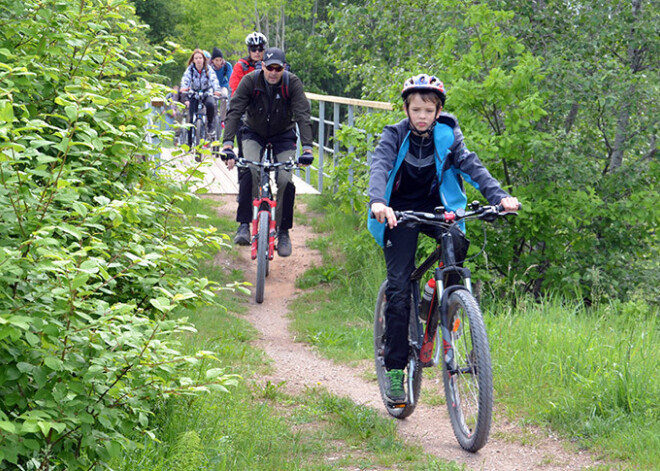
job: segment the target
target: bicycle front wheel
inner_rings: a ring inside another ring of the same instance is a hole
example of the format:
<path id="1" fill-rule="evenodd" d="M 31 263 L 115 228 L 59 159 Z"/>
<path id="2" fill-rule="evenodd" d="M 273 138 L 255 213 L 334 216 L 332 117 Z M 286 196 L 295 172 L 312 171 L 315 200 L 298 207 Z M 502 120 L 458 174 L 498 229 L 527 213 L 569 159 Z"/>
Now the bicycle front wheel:
<path id="1" fill-rule="evenodd" d="M 443 362 L 443 377 L 447 405 L 454 433 L 461 447 L 470 452 L 476 452 L 486 444 L 489 434 L 492 418 L 493 396 L 492 370 L 489 346 L 485 327 L 479 306 L 471 293 L 464 289 L 459 289 L 450 295 L 448 305 L 448 322 L 453 358 L 446 358 Z"/>
<path id="2" fill-rule="evenodd" d="M 386 337 L 386 326 L 385 313 L 387 302 L 385 293 L 388 281 L 384 281 L 379 289 L 374 316 L 374 330 L 373 328 L 375 364 L 378 382 L 382 400 L 389 414 L 398 419 L 404 419 L 412 414 L 419 399 L 421 389 L 422 371 L 418 356 L 414 354 L 412 347 L 409 356 L 408 366 L 406 372 L 406 380 L 404 384 L 407 399 L 405 403 L 394 404 L 386 397 L 385 393 L 387 382 L 384 357 Z M 411 301 L 411 307 L 409 331 L 409 338 L 416 339 L 419 334 L 415 311 Z"/>
<path id="3" fill-rule="evenodd" d="M 257 268 L 256 291 L 256 303 L 262 303 L 264 298 L 265 280 L 268 269 L 268 247 L 269 225 L 269 214 L 265 211 L 259 212 L 258 223 L 257 246 Z"/>

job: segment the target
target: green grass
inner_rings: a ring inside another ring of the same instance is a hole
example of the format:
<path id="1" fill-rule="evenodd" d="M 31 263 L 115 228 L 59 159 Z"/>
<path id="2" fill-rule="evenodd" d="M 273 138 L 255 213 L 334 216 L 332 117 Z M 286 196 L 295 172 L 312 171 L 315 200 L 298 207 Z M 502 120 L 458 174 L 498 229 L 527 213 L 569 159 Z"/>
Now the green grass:
<path id="1" fill-rule="evenodd" d="M 222 289 L 218 294 L 221 306 L 179 311 L 179 315 L 188 317 L 199 331 L 181 338 L 185 353 L 207 350 L 216 352 L 216 359 L 197 366 L 190 376 L 201 373 L 208 367 L 225 366 L 225 372 L 242 376 L 239 384 L 226 392 L 212 392 L 195 397 L 174 397 L 158 405 L 152 420 L 155 441 L 148 437 L 139 438 L 140 446 L 112 464 L 115 471 L 273 470 L 395 469 L 417 471 L 454 471 L 465 469 L 453 463 L 446 463 L 423 453 L 420 447 L 405 444 L 397 438 L 395 422 L 382 416 L 376 411 L 330 395 L 319 389 L 309 389 L 297 397 L 286 395 L 281 384 L 273 384 L 261 378 L 270 368 L 264 353 L 251 345 L 257 331 L 240 316 L 245 310 L 246 296 Z M 204 200 L 188 203 L 186 207 L 186 214 L 204 214 L 204 221 L 228 232 L 235 224 L 216 218 L 211 202 Z M 210 261 L 203 265 L 201 274 L 225 286 L 242 279 L 242 273 L 215 266 Z"/>
<path id="2" fill-rule="evenodd" d="M 502 301 L 483 300 L 493 359 L 497 409 L 524 426 L 549 427 L 576 447 L 586 449 L 609 462 L 597 469 L 660 469 L 660 328 L 657 311 L 641 302 L 604 306 L 588 311 L 578 304 L 551 298 L 540 303 L 520 298 L 515 307 Z M 371 410 L 312 388 L 296 398 L 286 395 L 281 385 L 269 383 L 260 378 L 269 368 L 263 353 L 250 345 L 256 331 L 241 317 L 247 297 L 227 290 L 218 293 L 224 308 L 209 308 L 179 313 L 190 317 L 200 332 L 183 339 L 187 351 L 214 350 L 227 372 L 241 374 L 240 384 L 228 393 L 210 393 L 193 400 L 179 397 L 162 404 L 153 424 L 159 443 L 145 438 L 141 452 L 128 454 L 114 469 L 127 471 L 257 469 L 310 470 L 373 468 L 417 470 L 452 470 L 460 468 L 423 454 L 420 448 L 403 445 L 396 437 L 395 422 Z M 377 290 L 384 273 L 382 254 L 372 241 L 360 234 L 358 221 L 333 211 L 325 212 L 323 198 L 307 198 L 310 214 L 300 219 L 314 225 L 320 237 L 308 243 L 323 253 L 322 265 L 311 269 L 296 282 L 305 292 L 293 304 L 293 327 L 299 337 L 313 345 L 325 356 L 348 363 L 372 359 L 372 312 Z M 224 285 L 240 281 L 243 274 L 208 264 L 203 267 L 206 276 Z M 214 219 L 212 206 L 206 201 L 194 203 L 188 214 L 207 214 L 208 220 L 231 234 L 234 222 Z M 431 393 L 431 372 L 426 370 L 422 402 L 436 405 L 445 403 L 439 388 Z M 533 445 L 534 433 L 502 438 Z"/>
<path id="3" fill-rule="evenodd" d="M 515 309 L 509 304 L 492 302 L 484 308 L 492 351 L 497 405 L 511 417 L 523 424 L 534 424 L 550 428 L 578 447 L 585 448 L 613 463 L 612 469 L 660 469 L 660 327 L 658 310 L 638 301 L 586 310 L 580 303 L 553 299 L 537 302 L 520 299 Z M 320 237 L 309 244 L 322 252 L 323 263 L 298 280 L 299 287 L 311 289 L 293 304 L 294 318 L 292 325 L 299 337 L 316 346 L 324 356 L 349 363 L 373 358 L 371 320 L 377 289 L 384 275 L 382 254 L 373 241 L 359 233 L 359 221 L 336 211 L 333 204 L 322 198 L 309 206 L 323 217 L 309 218 Z M 442 395 L 424 391 L 422 401 L 431 404 L 443 404 Z M 439 374 L 426 370 L 425 379 Z"/>
<path id="4" fill-rule="evenodd" d="M 633 462 L 640 469 L 658 469 L 660 465 L 660 330 L 656 315 L 647 306 L 630 311 L 631 305 L 603 307 L 597 313 L 570 307 L 554 299 L 541 303 L 524 303 L 522 316 L 520 308 L 515 312 L 502 306 L 489 308 L 486 315 L 495 369 L 494 374 L 499 401 L 516 414 L 523 413 L 536 423 L 547 424 L 574 440 L 603 452 L 611 459 Z"/>

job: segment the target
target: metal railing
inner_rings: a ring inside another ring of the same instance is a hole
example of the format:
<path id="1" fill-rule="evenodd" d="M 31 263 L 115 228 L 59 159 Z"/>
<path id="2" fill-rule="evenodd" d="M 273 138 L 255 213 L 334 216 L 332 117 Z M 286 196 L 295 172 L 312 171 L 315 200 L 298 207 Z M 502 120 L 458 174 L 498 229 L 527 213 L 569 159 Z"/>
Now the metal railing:
<path id="1" fill-rule="evenodd" d="M 309 168 L 305 170 L 305 181 L 322 193 L 324 189 L 324 179 L 329 177 L 328 169 L 336 165 L 341 151 L 339 142 L 335 137 L 340 129 L 344 126 L 354 126 L 356 113 L 369 113 L 376 109 L 390 111 L 394 109 L 390 103 L 356 99 L 310 93 L 306 93 L 311 105 L 318 101 L 318 112 L 312 115 L 312 122 L 316 124 L 318 137 L 314 144 L 318 151 L 318 158 L 313 168 L 318 172 L 315 184 L 311 182 L 311 172 Z M 367 152 L 367 164 L 371 163 L 371 153 Z M 344 152 L 349 154 L 353 152 L 354 148 L 350 147 Z M 352 173 L 349 173 L 349 180 L 352 184 Z M 367 133 L 367 139 L 374 137 Z M 327 118 L 327 114 L 331 114 L 332 119 Z M 313 105 L 312 109 L 317 108 Z"/>

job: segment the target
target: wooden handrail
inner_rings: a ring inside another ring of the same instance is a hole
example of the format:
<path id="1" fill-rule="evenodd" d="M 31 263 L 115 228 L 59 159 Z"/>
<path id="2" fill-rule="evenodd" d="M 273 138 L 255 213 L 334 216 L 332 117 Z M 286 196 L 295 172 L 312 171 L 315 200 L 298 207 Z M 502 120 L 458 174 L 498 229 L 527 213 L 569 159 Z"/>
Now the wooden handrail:
<path id="1" fill-rule="evenodd" d="M 323 95 L 305 92 L 308 99 L 342 104 L 366 107 L 377 109 L 389 110 L 389 111 L 393 110 L 392 103 L 357 99 L 327 95 Z"/>

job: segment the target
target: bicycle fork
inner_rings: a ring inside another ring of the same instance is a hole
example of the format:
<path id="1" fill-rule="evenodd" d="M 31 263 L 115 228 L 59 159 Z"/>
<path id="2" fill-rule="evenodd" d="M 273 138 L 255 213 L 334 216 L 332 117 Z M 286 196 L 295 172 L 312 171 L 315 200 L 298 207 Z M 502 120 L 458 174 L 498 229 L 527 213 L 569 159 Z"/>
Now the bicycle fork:
<path id="1" fill-rule="evenodd" d="M 459 332 L 461 320 L 457 317 L 450 326 L 447 312 L 446 311 L 446 299 L 443 304 L 443 296 L 449 296 L 455 289 L 465 289 L 471 293 L 471 282 L 469 270 L 465 268 L 444 268 L 441 263 L 435 272 L 436 290 L 433 300 L 434 305 L 431 309 L 426 325 L 422 347 L 420 351 L 420 359 L 423 366 L 436 366 L 440 363 L 441 348 L 434 348 L 434 343 L 439 341 L 442 336 L 442 354 L 449 374 L 454 374 L 456 368 L 454 359 L 453 340 L 451 336 Z M 444 283 L 445 275 L 449 272 L 459 272 L 465 284 L 458 286 L 453 286 L 445 293 Z M 436 330 L 440 325 L 440 333 Z"/>

